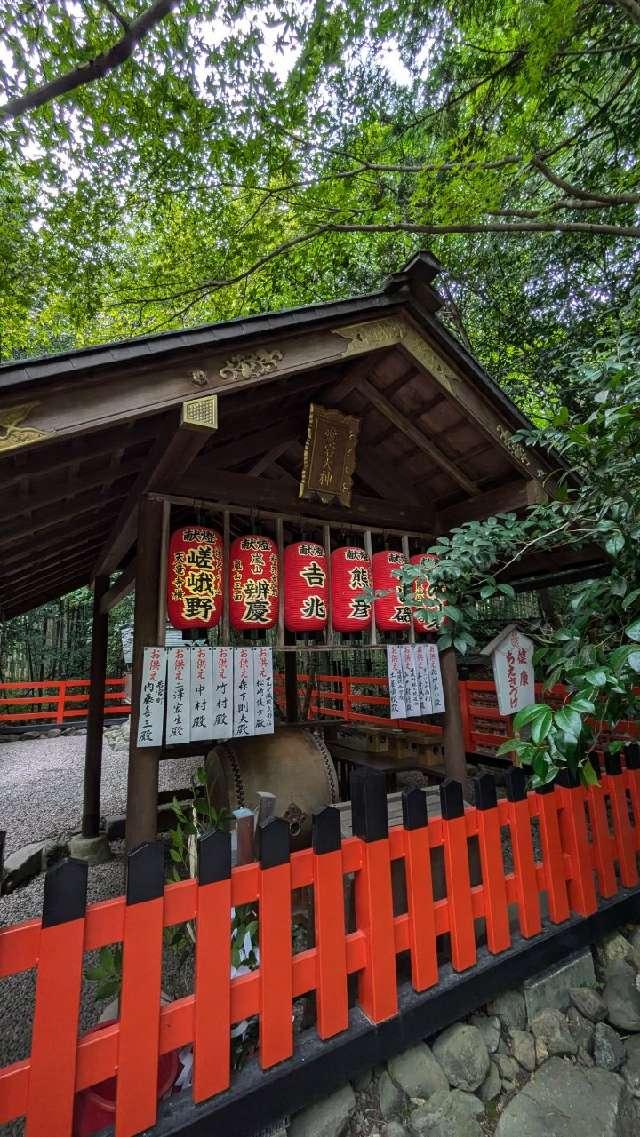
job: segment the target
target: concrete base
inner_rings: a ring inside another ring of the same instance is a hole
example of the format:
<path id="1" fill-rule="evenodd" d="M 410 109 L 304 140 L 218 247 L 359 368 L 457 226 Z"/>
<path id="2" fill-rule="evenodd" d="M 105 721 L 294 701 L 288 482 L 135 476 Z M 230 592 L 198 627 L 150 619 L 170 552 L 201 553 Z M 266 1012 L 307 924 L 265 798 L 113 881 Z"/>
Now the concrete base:
<path id="1" fill-rule="evenodd" d="M 526 980 L 522 986 L 529 1023 L 538 1012 L 546 1008 L 565 1010 L 570 1002 L 569 991 L 570 987 L 595 987 L 596 981 L 595 970 L 591 951 L 588 949 L 571 956 L 562 962 Z"/>
<path id="2" fill-rule="evenodd" d="M 113 859 L 106 834 L 102 833 L 97 837 L 88 838 L 78 834 L 71 837 L 69 841 L 69 857 L 83 861 L 91 865 L 101 864 Z"/>

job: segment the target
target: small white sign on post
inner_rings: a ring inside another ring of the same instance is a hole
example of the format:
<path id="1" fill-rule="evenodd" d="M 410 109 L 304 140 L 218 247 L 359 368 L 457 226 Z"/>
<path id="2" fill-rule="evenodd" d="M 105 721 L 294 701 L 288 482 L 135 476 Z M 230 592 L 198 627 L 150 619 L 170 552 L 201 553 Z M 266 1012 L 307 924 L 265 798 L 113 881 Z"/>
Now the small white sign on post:
<path id="1" fill-rule="evenodd" d="M 213 718 L 212 739 L 227 739 L 232 736 L 233 724 L 233 649 L 228 647 L 212 648 L 213 662 Z"/>
<path id="2" fill-rule="evenodd" d="M 166 726 L 165 737 L 167 745 L 189 742 L 191 738 L 190 677 L 190 648 L 183 646 L 166 648 L 168 661 L 167 675 Z"/>
<path id="3" fill-rule="evenodd" d="M 273 661 L 271 647 L 262 646 L 255 649 L 253 662 L 254 672 L 255 716 L 255 734 L 260 735 L 274 733 Z"/>
<path id="4" fill-rule="evenodd" d="M 391 719 L 404 719 L 406 715 L 405 692 L 400 647 L 396 645 L 387 645 L 388 681 Z"/>
<path id="5" fill-rule="evenodd" d="M 523 708 L 535 702 L 533 657 L 534 645 L 532 640 L 521 632 L 515 625 L 510 625 L 485 648 L 483 654 L 491 654 L 493 671 L 498 700 L 498 707 L 501 715 L 513 715 Z"/>
<path id="6" fill-rule="evenodd" d="M 404 690 L 406 714 L 406 718 L 420 716 L 421 712 L 420 698 L 414 649 L 414 645 L 408 643 L 401 645 L 401 660 L 404 682 Z"/>
<path id="7" fill-rule="evenodd" d="M 166 670 L 167 664 L 165 648 L 149 647 L 144 649 L 140 696 L 139 718 L 137 740 L 137 747 L 156 747 L 162 745 L 163 737 L 166 685 Z"/>
<path id="8" fill-rule="evenodd" d="M 414 656 L 420 704 L 420 711 L 421 715 L 429 715 L 433 714 L 433 704 L 429 682 L 427 644 L 418 643 L 414 645 Z"/>
<path id="9" fill-rule="evenodd" d="M 212 678 L 212 650 L 209 646 L 196 645 L 191 648 L 191 721 L 190 725 L 191 741 L 210 740 L 213 736 L 213 701 Z"/>
<path id="10" fill-rule="evenodd" d="M 253 672 L 253 651 L 245 647 L 234 648 L 233 717 L 233 737 L 253 736 L 255 725 L 255 702 Z"/>
<path id="11" fill-rule="evenodd" d="M 442 713 L 445 709 L 444 691 L 438 649 L 435 644 L 426 644 L 428 665 L 428 677 L 432 701 L 433 713 Z"/>

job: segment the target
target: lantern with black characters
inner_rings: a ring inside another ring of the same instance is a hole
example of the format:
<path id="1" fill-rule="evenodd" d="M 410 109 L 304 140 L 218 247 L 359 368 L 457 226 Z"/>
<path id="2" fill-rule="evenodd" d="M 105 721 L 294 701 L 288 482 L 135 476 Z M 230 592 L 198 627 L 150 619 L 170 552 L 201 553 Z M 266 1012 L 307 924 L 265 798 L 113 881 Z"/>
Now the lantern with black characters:
<path id="1" fill-rule="evenodd" d="M 172 626 L 177 629 L 212 628 L 218 625 L 222 614 L 223 602 L 223 537 L 215 530 L 199 525 L 190 525 L 176 530 L 172 533 L 169 544 L 167 580 L 167 613 Z"/>
<path id="2" fill-rule="evenodd" d="M 327 560 L 323 546 L 309 541 L 301 541 L 285 547 L 283 568 L 284 584 L 284 620 L 287 630 L 298 633 L 323 630 L 327 623 L 328 586 L 327 581 Z"/>
<path id="3" fill-rule="evenodd" d="M 372 559 L 373 586 L 376 593 L 381 592 L 380 596 L 376 595 L 374 602 L 375 626 L 381 631 L 406 631 L 411 624 L 411 608 L 405 603 L 403 595 L 404 586 L 402 580 L 395 574 L 407 564 L 407 558 L 404 553 L 390 550 L 384 550 L 374 554 Z"/>
<path id="4" fill-rule="evenodd" d="M 230 546 L 229 561 L 229 617 L 231 626 L 236 632 L 256 629 L 267 630 L 276 626 L 278 614 L 279 580 L 277 546 L 273 539 L 260 535 L 253 534 L 236 538 Z"/>
<path id="5" fill-rule="evenodd" d="M 372 605 L 370 597 L 372 582 L 370 558 L 363 548 L 354 546 L 336 548 L 332 553 L 331 566 L 332 621 L 334 630 L 343 633 L 351 633 L 370 629 L 372 620 Z"/>

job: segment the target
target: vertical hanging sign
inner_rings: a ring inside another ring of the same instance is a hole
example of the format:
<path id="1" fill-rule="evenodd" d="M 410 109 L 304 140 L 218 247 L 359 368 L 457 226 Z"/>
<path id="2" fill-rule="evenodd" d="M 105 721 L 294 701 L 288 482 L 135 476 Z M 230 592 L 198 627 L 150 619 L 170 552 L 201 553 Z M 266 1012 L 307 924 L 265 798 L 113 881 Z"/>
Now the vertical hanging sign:
<path id="1" fill-rule="evenodd" d="M 213 659 L 213 720 L 212 739 L 227 739 L 232 736 L 233 724 L 233 649 L 226 647 L 212 649 Z"/>
<path id="2" fill-rule="evenodd" d="M 435 644 L 428 644 L 426 647 L 428 662 L 428 675 L 434 714 L 443 712 L 445 708 L 444 691 L 442 680 L 438 649 Z"/>
<path id="3" fill-rule="evenodd" d="M 163 745 L 164 710 L 166 687 L 166 649 L 157 647 L 148 647 L 144 649 L 140 696 L 139 719 L 137 741 L 137 747 L 154 747 Z"/>
<path id="4" fill-rule="evenodd" d="M 173 744 L 189 742 L 191 737 L 190 702 L 190 650 L 182 646 L 166 649 L 168 662 L 167 677 L 166 744 Z"/>
<path id="5" fill-rule="evenodd" d="M 430 715 L 434 713 L 428 669 L 428 664 L 427 645 L 423 643 L 413 645 L 414 656 L 420 704 L 420 711 L 421 715 Z"/>
<path id="6" fill-rule="evenodd" d="M 404 683 L 404 693 L 407 718 L 419 716 L 422 712 L 414 651 L 412 644 L 404 644 L 400 646 L 401 661 Z"/>
<path id="7" fill-rule="evenodd" d="M 405 694 L 400 647 L 396 645 L 387 645 L 388 680 L 390 709 L 390 719 L 404 719 L 406 715 Z"/>
<path id="8" fill-rule="evenodd" d="M 273 663 L 271 647 L 261 646 L 254 650 L 253 666 L 254 670 L 255 718 L 254 733 L 258 735 L 274 733 Z"/>
<path id="9" fill-rule="evenodd" d="M 191 741 L 210 740 L 213 736 L 213 702 L 212 679 L 212 648 L 196 644 L 191 650 L 191 721 L 190 725 Z"/>
<path id="10" fill-rule="evenodd" d="M 245 647 L 234 648 L 233 706 L 233 737 L 239 737 L 250 736 L 254 734 L 255 719 L 255 704 L 253 670 L 253 651 Z"/>

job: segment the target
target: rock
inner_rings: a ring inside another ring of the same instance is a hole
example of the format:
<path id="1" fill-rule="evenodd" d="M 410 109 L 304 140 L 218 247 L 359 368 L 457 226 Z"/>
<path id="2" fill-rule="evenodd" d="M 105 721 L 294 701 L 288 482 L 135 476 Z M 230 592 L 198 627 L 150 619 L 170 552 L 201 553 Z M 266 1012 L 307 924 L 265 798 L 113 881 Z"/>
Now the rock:
<path id="1" fill-rule="evenodd" d="M 570 1031 L 567 1018 L 557 1009 L 546 1009 L 536 1015 L 531 1023 L 531 1029 L 536 1040 L 540 1040 L 544 1045 L 549 1055 L 571 1055 L 577 1053 L 578 1046 Z"/>
<path id="2" fill-rule="evenodd" d="M 527 1024 L 526 1011 L 524 996 L 520 991 L 513 989 L 504 992 L 486 1006 L 489 1014 L 497 1016 L 507 1029 L 525 1029 Z"/>
<path id="3" fill-rule="evenodd" d="M 586 1018 L 578 1011 L 576 1007 L 572 1006 L 566 1011 L 566 1016 L 570 1031 L 579 1049 L 581 1048 L 590 1053 L 592 1052 L 595 1027 L 593 1022 Z"/>
<path id="4" fill-rule="evenodd" d="M 381 1137 L 407 1137 L 407 1131 L 404 1126 L 395 1120 L 390 1121 L 382 1128 Z"/>
<path id="5" fill-rule="evenodd" d="M 609 964 L 619 960 L 623 960 L 632 963 L 636 970 L 640 967 L 640 959 L 631 943 L 620 932 L 613 932 L 604 938 L 596 948 L 596 954 L 602 969 L 606 971 Z"/>
<path id="6" fill-rule="evenodd" d="M 481 1101 L 485 1103 L 494 1099 L 500 1093 L 502 1081 L 499 1070 L 495 1062 L 491 1060 L 489 1071 L 484 1081 L 477 1091 Z"/>
<path id="7" fill-rule="evenodd" d="M 593 959 L 590 951 L 586 950 L 571 956 L 560 964 L 552 967 L 526 980 L 522 987 L 529 1024 L 540 1011 L 551 1008 L 563 1010 L 570 1005 L 570 988 L 596 986 L 596 977 Z"/>
<path id="8" fill-rule="evenodd" d="M 626 1056 L 626 1047 L 614 1029 L 604 1022 L 598 1022 L 595 1027 L 593 1055 L 596 1065 L 605 1069 L 613 1071 L 619 1069 L 624 1063 Z"/>
<path id="9" fill-rule="evenodd" d="M 56 727 L 51 729 L 47 731 L 47 738 L 57 737 L 61 736 L 62 730 Z"/>
<path id="10" fill-rule="evenodd" d="M 8 893 L 17 887 L 30 881 L 45 868 L 47 859 L 51 854 L 51 842 L 45 841 L 39 841 L 30 843 L 7 855 L 4 859 L 3 890 Z"/>
<path id="11" fill-rule="evenodd" d="M 421 1043 L 389 1061 L 387 1069 L 391 1077 L 409 1098 L 419 1097 L 429 1099 L 437 1090 L 449 1090 L 449 1080 L 443 1069 L 428 1046 Z"/>
<path id="12" fill-rule="evenodd" d="M 433 1046 L 433 1053 L 443 1070 L 452 1086 L 463 1090 L 472 1091 L 478 1088 L 484 1080 L 489 1070 L 490 1060 L 488 1050 L 479 1030 L 470 1024 L 456 1024 L 444 1031 L 437 1039 Z"/>
<path id="13" fill-rule="evenodd" d="M 411 1131 L 419 1137 L 482 1137 L 483 1132 L 477 1119 L 483 1112 L 483 1105 L 474 1095 L 454 1089 L 453 1091 L 439 1091 L 425 1104 L 412 1112 L 410 1120 Z"/>
<path id="14" fill-rule="evenodd" d="M 484 1040 L 490 1054 L 494 1054 L 498 1049 L 501 1036 L 501 1026 L 500 1019 L 495 1015 L 473 1014 L 468 1021 L 479 1030 Z"/>
<path id="15" fill-rule="evenodd" d="M 535 1044 L 533 1035 L 527 1031 L 514 1030 L 510 1034 L 511 1051 L 516 1061 L 525 1069 L 530 1072 L 534 1072 L 536 1065 Z"/>
<path id="16" fill-rule="evenodd" d="M 635 983 L 635 973 L 633 967 L 623 959 L 617 958 L 607 965 L 605 973 L 605 986 L 603 992 L 603 996 L 608 1008 L 607 1018 L 610 1024 L 624 1031 L 640 1032 L 640 994 Z"/>
<path id="17" fill-rule="evenodd" d="M 585 1067 L 593 1067 L 595 1064 L 594 1059 L 590 1053 L 583 1047 L 579 1047 L 577 1055 L 577 1059 L 580 1064 Z"/>
<path id="18" fill-rule="evenodd" d="M 636 952 L 640 955 L 640 925 L 635 925 L 627 937 L 628 941 Z"/>
<path id="19" fill-rule="evenodd" d="M 402 1109 L 404 1102 L 404 1098 L 402 1092 L 391 1078 L 387 1071 L 383 1071 L 378 1084 L 379 1106 L 382 1116 L 387 1120 Z"/>
<path id="20" fill-rule="evenodd" d="M 535 1045 L 536 1063 L 538 1066 L 544 1063 L 549 1057 L 549 1052 L 544 1042 L 540 1039 L 535 1039 Z"/>
<path id="21" fill-rule="evenodd" d="M 113 859 L 106 833 L 102 833 L 96 837 L 84 837 L 80 834 L 73 835 L 69 840 L 69 856 L 84 861 L 90 865 L 104 864 Z"/>
<path id="22" fill-rule="evenodd" d="M 502 1080 L 507 1082 L 514 1083 L 518 1074 L 518 1065 L 514 1058 L 507 1055 L 496 1055 L 495 1060 Z"/>
<path id="23" fill-rule="evenodd" d="M 607 1006 L 604 1000 L 595 989 L 588 987 L 576 987 L 569 990 L 570 999 L 574 1007 L 579 1011 L 581 1015 L 595 1023 L 605 1019 L 607 1012 Z"/>
<path id="24" fill-rule="evenodd" d="M 346 1085 L 323 1100 L 306 1108 L 292 1119 L 289 1130 L 289 1137 L 339 1137 L 343 1134 L 356 1107 L 355 1095 L 350 1085 Z"/>
<path id="25" fill-rule="evenodd" d="M 373 1077 L 373 1072 L 371 1068 L 356 1077 L 353 1081 L 353 1086 L 356 1093 L 361 1093 L 367 1090 L 371 1084 Z"/>
<path id="26" fill-rule="evenodd" d="M 619 1075 L 598 1068 L 588 1069 L 567 1062 L 558 1057 L 552 1057 L 533 1077 L 506 1106 L 499 1120 L 494 1137 L 633 1137 L 640 1116 Z"/>
<path id="27" fill-rule="evenodd" d="M 640 1099 L 640 1035 L 636 1035 L 627 1039 L 626 1044 L 626 1049 L 627 1059 L 622 1071 L 623 1076 L 630 1092 L 635 1099 Z"/>

